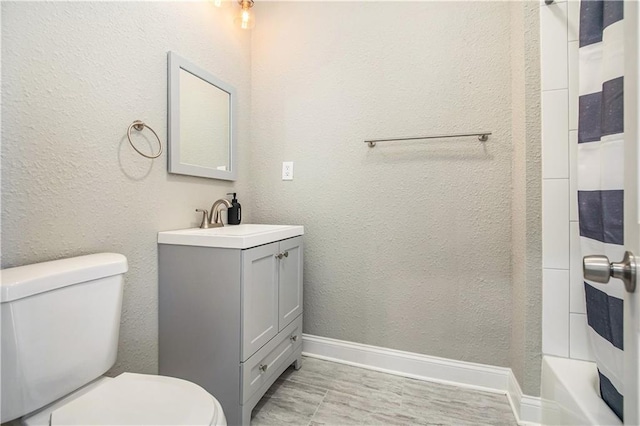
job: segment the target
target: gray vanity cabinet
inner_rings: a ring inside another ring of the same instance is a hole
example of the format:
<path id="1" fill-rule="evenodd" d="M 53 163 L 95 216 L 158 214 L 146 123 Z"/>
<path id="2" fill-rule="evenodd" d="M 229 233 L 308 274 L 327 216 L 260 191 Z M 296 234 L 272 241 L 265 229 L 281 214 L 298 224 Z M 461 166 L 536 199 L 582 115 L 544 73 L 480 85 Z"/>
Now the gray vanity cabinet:
<path id="1" fill-rule="evenodd" d="M 302 274 L 303 268 L 302 245 L 302 237 L 297 237 L 245 250 L 242 254 L 242 295 L 242 360 L 245 361 L 281 331 L 302 313 Z"/>
<path id="2" fill-rule="evenodd" d="M 281 331 L 290 323 L 302 313 L 303 293 L 302 282 L 303 266 L 302 237 L 295 238 L 280 241 L 280 251 L 285 257 L 280 260 L 279 269 L 279 331 Z"/>
<path id="3" fill-rule="evenodd" d="M 242 361 L 245 361 L 266 343 L 278 334 L 278 307 L 279 299 L 278 272 L 278 265 L 280 261 L 277 257 L 280 243 L 277 242 L 242 251 L 242 289 L 243 293 L 242 302 Z"/>
<path id="4" fill-rule="evenodd" d="M 223 407 L 229 425 L 249 425 L 252 410 L 263 395 L 288 366 L 300 367 L 302 344 L 302 290 L 303 246 L 302 237 L 298 236 L 245 249 L 206 247 L 163 243 L 159 243 L 159 374 L 183 378 L 199 384 L 217 398 Z"/>

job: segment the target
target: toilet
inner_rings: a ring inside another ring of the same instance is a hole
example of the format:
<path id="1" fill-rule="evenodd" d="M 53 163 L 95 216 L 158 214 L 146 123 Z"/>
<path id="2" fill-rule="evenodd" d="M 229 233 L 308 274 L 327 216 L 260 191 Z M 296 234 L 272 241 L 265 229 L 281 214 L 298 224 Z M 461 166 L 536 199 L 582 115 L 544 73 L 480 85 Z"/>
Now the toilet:
<path id="1" fill-rule="evenodd" d="M 198 385 L 181 379 L 155 375 L 124 373 L 114 378 L 101 376 L 116 362 L 124 275 L 128 268 L 126 259 L 122 254 L 100 253 L 1 270 L 0 302 L 1 326 L 1 398 L 0 413 L 1 423 L 42 425 L 227 425 L 222 407 L 214 397 Z"/>

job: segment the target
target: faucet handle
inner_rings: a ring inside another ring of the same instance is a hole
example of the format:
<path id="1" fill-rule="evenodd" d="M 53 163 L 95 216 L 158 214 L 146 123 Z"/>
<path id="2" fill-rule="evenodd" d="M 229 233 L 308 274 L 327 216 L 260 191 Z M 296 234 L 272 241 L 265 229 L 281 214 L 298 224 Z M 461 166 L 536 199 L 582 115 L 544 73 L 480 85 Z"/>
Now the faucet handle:
<path id="1" fill-rule="evenodd" d="M 199 212 L 203 214 L 202 220 L 200 226 L 200 228 L 209 228 L 209 222 L 208 215 L 208 211 L 203 209 L 196 209 L 196 212 Z"/>

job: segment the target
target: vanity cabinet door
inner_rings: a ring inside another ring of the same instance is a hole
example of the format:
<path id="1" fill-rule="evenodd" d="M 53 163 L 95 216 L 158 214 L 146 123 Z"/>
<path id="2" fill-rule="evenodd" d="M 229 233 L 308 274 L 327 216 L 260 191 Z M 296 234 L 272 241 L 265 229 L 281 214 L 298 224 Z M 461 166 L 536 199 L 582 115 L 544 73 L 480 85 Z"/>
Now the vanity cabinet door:
<path id="1" fill-rule="evenodd" d="M 279 243 L 275 242 L 243 251 L 242 260 L 242 361 L 245 361 L 278 333 L 278 263 Z"/>
<path id="2" fill-rule="evenodd" d="M 303 247 L 302 236 L 280 241 L 280 252 L 284 255 L 279 261 L 279 332 L 283 329 L 302 313 L 303 295 L 302 277 L 303 271 Z"/>

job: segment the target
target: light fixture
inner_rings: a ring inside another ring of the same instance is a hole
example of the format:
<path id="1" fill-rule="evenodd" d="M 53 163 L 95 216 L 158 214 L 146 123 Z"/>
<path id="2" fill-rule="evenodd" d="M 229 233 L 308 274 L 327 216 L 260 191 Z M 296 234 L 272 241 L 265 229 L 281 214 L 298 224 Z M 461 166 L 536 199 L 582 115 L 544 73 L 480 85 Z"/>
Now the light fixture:
<path id="1" fill-rule="evenodd" d="M 230 1 L 228 0 L 211 0 L 215 7 L 220 8 L 226 8 L 230 3 Z"/>
<path id="2" fill-rule="evenodd" d="M 241 7 L 241 11 L 234 20 L 234 23 L 243 29 L 250 29 L 254 28 L 255 24 L 255 19 L 253 13 L 250 11 L 254 4 L 254 0 L 237 0 Z"/>

